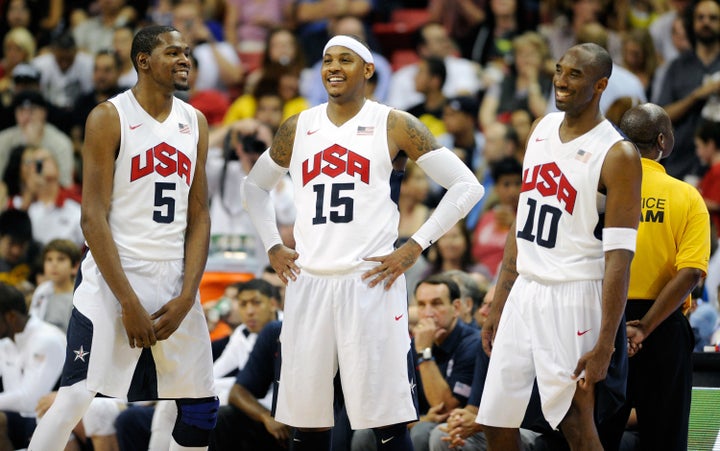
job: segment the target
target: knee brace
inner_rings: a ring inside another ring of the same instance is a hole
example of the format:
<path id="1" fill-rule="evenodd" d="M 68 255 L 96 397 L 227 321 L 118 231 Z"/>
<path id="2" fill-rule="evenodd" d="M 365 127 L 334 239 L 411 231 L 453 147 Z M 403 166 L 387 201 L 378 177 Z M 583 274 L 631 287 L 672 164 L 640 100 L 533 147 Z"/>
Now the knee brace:
<path id="1" fill-rule="evenodd" d="M 172 435 L 177 444 L 190 447 L 197 447 L 208 446 L 211 431 L 216 425 L 219 406 L 219 401 L 217 397 L 208 397 L 210 398 L 190 399 L 181 399 L 176 401 L 178 413 Z"/>

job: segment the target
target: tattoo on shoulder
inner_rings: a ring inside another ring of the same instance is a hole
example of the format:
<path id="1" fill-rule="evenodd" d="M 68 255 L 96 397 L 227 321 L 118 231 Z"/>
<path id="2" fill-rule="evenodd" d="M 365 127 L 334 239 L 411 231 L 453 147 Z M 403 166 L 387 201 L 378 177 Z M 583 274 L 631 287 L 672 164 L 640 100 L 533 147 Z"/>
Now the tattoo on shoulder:
<path id="1" fill-rule="evenodd" d="M 271 157 L 279 164 L 286 167 L 289 166 L 293 148 L 298 117 L 296 115 L 286 120 L 279 128 L 273 140 L 270 152 Z"/>
<path id="2" fill-rule="evenodd" d="M 395 111 L 394 114 L 390 114 L 388 121 L 388 130 L 391 134 L 397 129 L 402 129 L 406 134 L 406 145 L 408 148 L 400 150 L 408 150 L 412 149 L 418 156 L 438 148 L 439 146 L 436 139 L 423 123 L 417 118 L 406 112 Z"/>

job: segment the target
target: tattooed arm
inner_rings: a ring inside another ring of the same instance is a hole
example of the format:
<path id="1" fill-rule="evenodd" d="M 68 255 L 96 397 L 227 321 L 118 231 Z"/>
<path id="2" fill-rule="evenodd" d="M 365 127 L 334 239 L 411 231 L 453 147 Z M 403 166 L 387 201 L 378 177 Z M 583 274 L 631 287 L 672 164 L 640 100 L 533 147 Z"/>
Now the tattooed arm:
<path id="1" fill-rule="evenodd" d="M 429 177 L 448 190 L 430 217 L 410 239 L 398 249 L 389 255 L 372 257 L 365 259 L 381 263 L 364 274 L 363 278 L 371 278 L 369 286 L 373 287 L 384 280 L 387 288 L 416 261 L 421 252 L 455 225 L 480 199 L 484 193 L 484 189 L 472 172 L 452 151 L 439 145 L 434 137 L 420 121 L 407 113 L 393 110 L 388 117 L 388 142 L 392 160 L 401 151 L 414 160 Z"/>

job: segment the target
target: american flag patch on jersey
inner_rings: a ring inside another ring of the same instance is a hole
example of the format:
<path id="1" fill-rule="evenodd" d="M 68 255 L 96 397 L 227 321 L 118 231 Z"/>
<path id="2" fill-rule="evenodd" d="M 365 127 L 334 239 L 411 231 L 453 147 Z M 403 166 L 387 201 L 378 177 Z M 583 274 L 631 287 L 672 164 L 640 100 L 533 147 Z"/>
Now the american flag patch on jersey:
<path id="1" fill-rule="evenodd" d="M 575 158 L 576 159 L 584 163 L 588 162 L 592 155 L 593 154 L 584 150 L 581 149 L 577 151 Z"/>
<path id="2" fill-rule="evenodd" d="M 190 134 L 190 128 L 188 124 L 178 123 L 179 131 L 181 133 L 186 134 Z"/>
<path id="3" fill-rule="evenodd" d="M 374 133 L 374 126 L 358 126 L 357 131 L 357 135 L 373 135 Z"/>

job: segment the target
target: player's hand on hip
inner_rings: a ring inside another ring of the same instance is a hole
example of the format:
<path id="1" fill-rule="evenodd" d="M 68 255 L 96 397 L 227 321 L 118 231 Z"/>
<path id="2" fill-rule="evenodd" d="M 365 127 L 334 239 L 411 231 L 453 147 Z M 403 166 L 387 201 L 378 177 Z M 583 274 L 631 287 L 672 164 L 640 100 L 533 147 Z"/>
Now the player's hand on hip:
<path id="1" fill-rule="evenodd" d="M 141 347 L 146 348 L 154 345 L 157 341 L 154 330 L 152 319 L 148 313 L 140 303 L 136 301 L 124 305 L 122 311 L 122 321 L 125 328 L 129 344 L 131 348 Z"/>
<path id="2" fill-rule="evenodd" d="M 296 251 L 282 244 L 277 244 L 268 251 L 269 262 L 283 283 L 287 285 L 289 279 L 295 281 L 301 269 L 295 263 L 299 255 Z"/>
<path id="3" fill-rule="evenodd" d="M 388 255 L 380 256 L 376 256 L 364 258 L 365 261 L 373 261 L 380 264 L 362 274 L 362 280 L 371 279 L 368 286 L 373 287 L 384 281 L 386 290 L 390 288 L 395 281 L 408 269 L 413 266 L 422 252 L 422 248 L 414 241 L 410 239 L 397 249 Z"/>
<path id="4" fill-rule="evenodd" d="M 151 318 L 154 322 L 154 330 L 157 340 L 165 340 L 171 336 L 175 332 L 182 322 L 192 306 L 194 302 L 194 297 L 190 298 L 176 297 L 165 304 L 159 310 L 152 314 Z"/>

